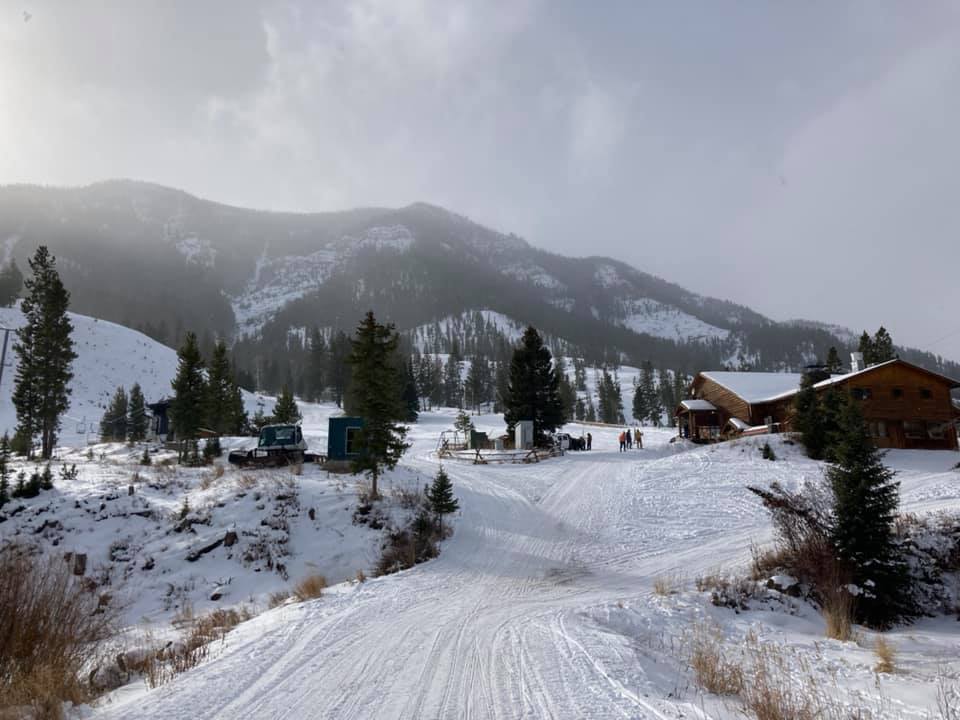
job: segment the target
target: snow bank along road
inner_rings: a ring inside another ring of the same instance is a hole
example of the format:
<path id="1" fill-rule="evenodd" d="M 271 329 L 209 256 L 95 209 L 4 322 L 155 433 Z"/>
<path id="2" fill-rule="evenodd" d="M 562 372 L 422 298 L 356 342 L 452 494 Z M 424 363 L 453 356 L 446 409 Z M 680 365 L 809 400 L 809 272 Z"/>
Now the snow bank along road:
<path id="1" fill-rule="evenodd" d="M 743 486 L 778 479 L 790 486 L 819 472 L 815 465 L 794 455 L 784 462 L 764 462 L 754 447 L 682 448 L 668 444 L 669 431 L 646 431 L 646 451 L 619 454 L 612 431 L 593 429 L 595 450 L 531 466 L 447 465 L 463 510 L 454 537 L 444 543 L 440 558 L 407 572 L 354 586 L 353 590 L 268 612 L 235 630 L 215 658 L 158 690 L 99 709 L 104 718 L 532 718 L 652 718 L 705 717 L 690 693 L 686 701 L 669 698 L 674 683 L 655 662 L 644 662 L 630 638 L 594 623 L 590 610 L 626 601 L 635 605 L 653 601 L 654 578 L 677 570 L 688 576 L 746 559 L 750 540 L 763 541 L 768 537 L 768 518 Z M 929 509 L 957 503 L 958 488 L 924 480 L 938 475 L 919 470 L 901 476 L 906 504 Z M 442 419 L 435 416 L 418 424 L 406 462 L 430 478 L 437 468 L 431 452 Z M 933 460 L 940 477 L 956 455 Z"/>

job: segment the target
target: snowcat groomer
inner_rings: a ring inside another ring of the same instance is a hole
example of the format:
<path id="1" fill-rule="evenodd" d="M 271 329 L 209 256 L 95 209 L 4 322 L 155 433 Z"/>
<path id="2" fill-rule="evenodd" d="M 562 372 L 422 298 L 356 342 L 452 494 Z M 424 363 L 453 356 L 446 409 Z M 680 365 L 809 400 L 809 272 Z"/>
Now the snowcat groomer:
<path id="1" fill-rule="evenodd" d="M 314 460 L 313 456 L 306 453 L 307 447 L 300 426 L 291 424 L 265 425 L 260 431 L 257 448 L 247 450 L 237 450 L 229 452 L 228 461 L 241 467 L 277 467 L 297 464 Z"/>

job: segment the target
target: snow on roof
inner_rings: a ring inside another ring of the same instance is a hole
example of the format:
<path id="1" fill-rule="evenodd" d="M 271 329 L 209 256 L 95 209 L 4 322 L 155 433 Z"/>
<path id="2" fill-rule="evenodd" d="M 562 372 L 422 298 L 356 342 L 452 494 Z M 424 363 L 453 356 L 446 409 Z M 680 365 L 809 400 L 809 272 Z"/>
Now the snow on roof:
<path id="1" fill-rule="evenodd" d="M 701 372 L 702 376 L 713 381 L 734 393 L 750 404 L 755 404 L 769 401 L 777 397 L 787 395 L 795 391 L 799 388 L 802 375 L 798 373 L 752 372 L 712 372 Z"/>
<path id="2" fill-rule="evenodd" d="M 716 410 L 716 406 L 706 400 L 698 399 L 686 399 L 681 401 L 680 405 L 688 410 L 695 411 L 711 411 Z"/>
<path id="3" fill-rule="evenodd" d="M 733 425 L 736 430 L 743 431 L 747 430 L 752 426 L 736 417 L 732 417 L 728 420 L 728 424 Z"/>

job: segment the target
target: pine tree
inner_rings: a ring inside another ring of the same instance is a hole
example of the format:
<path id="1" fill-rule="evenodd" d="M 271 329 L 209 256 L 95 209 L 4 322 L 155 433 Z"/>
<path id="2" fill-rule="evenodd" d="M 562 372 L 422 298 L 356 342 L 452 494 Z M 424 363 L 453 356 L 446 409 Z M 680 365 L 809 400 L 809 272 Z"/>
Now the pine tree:
<path id="1" fill-rule="evenodd" d="M 46 460 L 51 456 L 60 426 L 60 418 L 69 405 L 71 370 L 72 361 L 76 358 L 71 337 L 72 325 L 67 315 L 70 295 L 64 287 L 55 267 L 55 259 L 44 246 L 40 246 L 30 261 L 32 277 L 26 281 L 26 294 L 20 306 L 27 323 L 17 331 L 17 341 L 14 347 L 18 360 L 13 399 L 17 414 L 19 436 L 29 440 L 28 455 L 32 455 L 32 440 L 38 433 L 41 437 L 41 456 Z"/>
<path id="2" fill-rule="evenodd" d="M 586 422 L 597 422 L 597 415 L 595 406 L 593 402 L 592 396 L 587 396 L 587 405 L 585 414 L 585 418 L 584 418 Z"/>
<path id="3" fill-rule="evenodd" d="M 860 596 L 857 611 L 865 623 L 884 628 L 907 611 L 905 561 L 894 537 L 893 524 L 899 506 L 899 483 L 894 480 L 895 473 L 883 465 L 881 454 L 870 439 L 858 403 L 848 402 L 843 408 L 840 424 L 841 438 L 834 450 L 835 462 L 826 473 L 834 496 L 831 542 L 841 560 L 848 564 L 853 574 L 853 582 L 865 593 Z"/>
<path id="4" fill-rule="evenodd" d="M 582 397 L 578 397 L 575 404 L 575 409 L 574 416 L 577 421 L 581 421 L 585 420 L 586 416 L 586 406 Z"/>
<path id="5" fill-rule="evenodd" d="M 859 340 L 858 351 L 862 354 L 864 365 L 869 366 L 875 364 L 875 354 L 873 345 L 873 341 L 867 332 L 864 330 Z"/>
<path id="6" fill-rule="evenodd" d="M 451 354 L 444 368 L 443 382 L 444 394 L 444 399 L 443 404 L 447 407 L 462 407 L 462 385 L 461 380 L 460 365 L 455 355 Z"/>
<path id="7" fill-rule="evenodd" d="M 294 424 L 300 422 L 301 416 L 295 399 L 288 386 L 284 385 L 278 398 L 274 409 L 273 418 L 273 422 L 280 424 Z"/>
<path id="8" fill-rule="evenodd" d="M 238 408 L 237 403 L 238 391 L 233 368 L 229 358 L 225 342 L 221 340 L 214 346 L 213 353 L 209 362 L 205 389 L 204 426 L 220 435 L 229 435 L 237 432 L 239 423 L 237 418 Z"/>
<path id="9" fill-rule="evenodd" d="M 128 411 L 128 434 L 130 442 L 140 442 L 145 439 L 148 426 L 148 420 L 145 399 L 139 383 L 135 383 L 132 387 L 129 394 Z"/>
<path id="10" fill-rule="evenodd" d="M 893 343 L 892 338 L 885 328 L 881 326 L 876 333 L 872 341 L 873 359 L 873 363 L 880 363 L 895 359 L 896 355 Z"/>
<path id="11" fill-rule="evenodd" d="M 809 457 L 816 460 L 823 459 L 827 441 L 822 407 L 810 375 L 805 374 L 802 378 L 800 388 L 794 399 L 794 409 L 793 428 L 800 433 L 801 440 Z"/>
<path id="12" fill-rule="evenodd" d="M 329 354 L 329 384 L 334 400 L 338 407 L 342 407 L 347 391 L 350 380 L 350 368 L 349 359 L 351 351 L 351 340 L 343 331 L 337 331 L 331 339 Z"/>
<path id="13" fill-rule="evenodd" d="M 318 327 L 314 327 L 311 332 L 309 346 L 309 356 L 307 361 L 306 378 L 306 396 L 314 402 L 320 402 L 325 388 L 329 353 L 326 342 Z"/>
<path id="14" fill-rule="evenodd" d="M 564 422 L 568 421 L 573 418 L 577 396 L 575 387 L 570 381 L 567 375 L 565 362 L 562 357 L 557 356 L 555 363 L 555 371 L 558 377 L 559 381 L 558 391 L 562 406 Z"/>
<path id="15" fill-rule="evenodd" d="M 470 417 L 465 411 L 460 410 L 454 422 L 454 428 L 463 435 L 468 436 L 470 432 L 474 430 L 474 426 Z"/>
<path id="16" fill-rule="evenodd" d="M 832 375 L 841 374 L 843 371 L 843 366 L 836 347 L 832 346 L 829 349 L 826 362 L 826 371 Z"/>
<path id="17" fill-rule="evenodd" d="M 464 390 L 468 401 L 468 406 L 479 414 L 480 406 L 484 399 L 485 381 L 485 368 L 487 364 L 486 360 L 480 356 L 474 356 L 472 360 L 466 377 Z"/>
<path id="18" fill-rule="evenodd" d="M 417 380 L 415 375 L 412 361 L 409 360 L 403 364 L 404 382 L 403 396 L 402 397 L 405 413 L 403 420 L 408 423 L 413 423 L 417 421 L 419 416 L 420 399 L 417 388 Z"/>
<path id="19" fill-rule="evenodd" d="M 171 403 L 170 413 L 173 430 L 178 438 L 182 440 L 196 439 L 204 421 L 207 397 L 203 370 L 204 364 L 197 343 L 196 335 L 192 332 L 187 332 L 182 346 L 178 352 L 178 367 L 177 374 L 172 383 L 174 394 Z"/>
<path id="20" fill-rule="evenodd" d="M 385 469 L 393 469 L 409 445 L 404 440 L 408 429 L 399 423 L 405 413 L 402 395 L 404 383 L 394 358 L 399 344 L 399 338 L 392 325 L 383 325 L 377 322 L 371 310 L 357 328 L 349 360 L 352 373 L 351 411 L 363 418 L 365 424 L 361 434 L 362 452 L 354 463 L 354 471 L 366 473 L 370 477 L 373 497 L 379 497 L 378 479 Z"/>
<path id="21" fill-rule="evenodd" d="M 11 260 L 10 264 L 4 267 L 0 272 L 0 306 L 5 307 L 10 307 L 14 305 L 23 287 L 23 277 L 17 265 L 15 260 Z"/>
<path id="22" fill-rule="evenodd" d="M 849 394 L 842 392 L 835 387 L 831 386 L 820 396 L 819 411 L 824 445 L 823 458 L 828 461 L 833 461 L 835 454 L 835 449 L 842 437 L 841 426 L 841 421 L 844 409 L 850 402 Z"/>
<path id="23" fill-rule="evenodd" d="M 453 493 L 452 483 L 442 467 L 426 493 L 426 497 L 431 509 L 438 518 L 440 536 L 443 537 L 443 526 L 442 521 L 443 515 L 451 514 L 459 510 L 459 504 Z"/>
<path id="24" fill-rule="evenodd" d="M 116 390 L 101 421 L 100 433 L 102 439 L 106 442 L 126 442 L 128 427 L 128 398 L 124 388 L 120 386 Z"/>
<path id="25" fill-rule="evenodd" d="M 548 433 L 560 427 L 564 421 L 563 405 L 559 393 L 559 377 L 553 366 L 551 353 L 543 344 L 542 337 L 531 325 L 524 333 L 520 346 L 516 348 L 511 359 L 507 401 L 504 417 L 511 434 L 519 420 L 529 420 L 533 421 L 533 437 L 535 446 L 543 446 L 546 442 Z"/>

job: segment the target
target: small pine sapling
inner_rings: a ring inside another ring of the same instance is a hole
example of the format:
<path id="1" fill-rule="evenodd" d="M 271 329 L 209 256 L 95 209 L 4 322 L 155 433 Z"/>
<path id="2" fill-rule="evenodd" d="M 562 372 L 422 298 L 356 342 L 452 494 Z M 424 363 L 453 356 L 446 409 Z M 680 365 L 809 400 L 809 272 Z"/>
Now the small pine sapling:
<path id="1" fill-rule="evenodd" d="M 68 467 L 64 462 L 60 470 L 60 480 L 66 482 L 78 480 L 79 472 L 75 463 Z"/>
<path id="2" fill-rule="evenodd" d="M 148 447 L 144 447 L 143 453 L 139 463 L 142 466 L 151 466 L 152 462 Z"/>
<path id="3" fill-rule="evenodd" d="M 451 514 L 459 510 L 459 504 L 453 493 L 452 483 L 442 467 L 427 492 L 426 497 L 430 508 L 438 518 L 440 536 L 443 537 L 442 517 L 446 514 Z"/>
<path id="4" fill-rule="evenodd" d="M 40 489 L 45 490 L 52 490 L 54 486 L 52 470 L 48 462 L 40 476 Z"/>
<path id="5" fill-rule="evenodd" d="M 191 511 L 188 498 L 184 496 L 183 502 L 180 509 L 178 513 L 177 519 L 181 521 L 187 518 Z"/>
<path id="6" fill-rule="evenodd" d="M 774 451 L 769 442 L 765 442 L 761 450 L 762 452 L 762 457 L 767 460 L 774 461 L 777 459 Z"/>
<path id="7" fill-rule="evenodd" d="M 26 473 L 22 469 L 17 476 L 17 481 L 13 492 L 11 496 L 13 498 L 21 498 L 26 497 Z"/>

